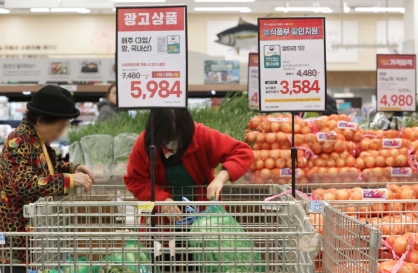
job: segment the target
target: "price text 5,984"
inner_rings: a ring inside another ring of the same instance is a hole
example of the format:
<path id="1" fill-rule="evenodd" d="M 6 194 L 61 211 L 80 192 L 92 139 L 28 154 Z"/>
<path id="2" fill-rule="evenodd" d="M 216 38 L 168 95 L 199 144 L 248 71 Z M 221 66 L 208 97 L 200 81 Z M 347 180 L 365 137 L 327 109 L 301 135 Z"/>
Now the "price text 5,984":
<path id="1" fill-rule="evenodd" d="M 288 94 L 290 95 L 295 94 L 304 93 L 306 94 L 311 92 L 314 91 L 318 93 L 320 89 L 318 80 L 314 80 L 312 83 L 308 80 L 302 80 L 304 81 L 298 80 L 293 80 L 293 82 L 291 82 L 292 86 L 289 85 L 291 84 L 287 81 L 281 81 L 280 84 L 282 88 L 280 91 L 283 94 Z"/>
<path id="2" fill-rule="evenodd" d="M 180 89 L 180 81 L 175 81 L 171 87 L 169 82 L 165 80 L 159 82 L 152 80 L 146 83 L 145 90 L 150 92 L 150 98 L 152 98 L 156 95 L 161 98 L 166 98 L 172 95 L 176 95 L 177 99 L 181 96 L 182 92 Z M 141 86 L 141 81 L 131 81 L 131 96 L 134 98 L 138 98 L 147 99 L 147 94 L 143 90 Z"/>

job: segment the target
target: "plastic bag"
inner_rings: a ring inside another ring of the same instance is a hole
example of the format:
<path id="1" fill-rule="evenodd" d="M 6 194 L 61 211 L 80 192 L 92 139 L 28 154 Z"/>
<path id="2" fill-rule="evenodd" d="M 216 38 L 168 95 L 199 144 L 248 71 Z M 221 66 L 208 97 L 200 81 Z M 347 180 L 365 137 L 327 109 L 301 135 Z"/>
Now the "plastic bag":
<path id="1" fill-rule="evenodd" d="M 83 151 L 86 165 L 94 174 L 96 178 L 101 179 L 108 179 L 110 175 L 110 169 L 113 163 L 113 137 L 109 135 L 90 135 L 82 137 L 80 141 Z"/>
<path id="2" fill-rule="evenodd" d="M 85 165 L 85 161 L 83 151 L 79 142 L 77 141 L 76 141 L 69 146 L 69 149 L 70 161 L 74 163 L 75 164 L 80 164 Z"/>
<path id="3" fill-rule="evenodd" d="M 92 272 L 97 271 L 97 267 L 92 267 L 90 266 L 90 262 L 85 258 L 87 257 L 81 257 L 77 260 L 76 264 L 78 265 L 76 267 L 77 271 L 75 271 L 75 267 L 73 266 L 62 266 L 61 269 L 63 273 L 76 273 L 74 272 L 81 273 L 88 273 Z M 68 258 L 66 262 L 69 263 L 74 262 L 74 259 L 72 258 Z M 87 264 L 85 265 L 79 265 L 81 264 Z"/>
<path id="4" fill-rule="evenodd" d="M 112 175 L 117 176 L 124 176 L 126 173 L 126 168 L 128 160 L 129 155 L 136 140 L 139 135 L 132 133 L 124 133 L 116 136 L 114 139 L 113 153 L 114 157 L 114 165 L 112 171 Z"/>
<path id="5" fill-rule="evenodd" d="M 234 272 L 265 272 L 265 268 L 260 253 L 249 249 L 253 247 L 250 238 L 246 238 L 242 226 L 220 206 L 208 206 L 204 215 L 195 220 L 190 230 L 190 238 L 189 243 L 190 247 L 204 250 L 193 254 L 195 262 L 205 264 L 213 264 L 211 265 L 205 265 L 200 267 L 200 272 L 217 272 L 221 273 Z M 211 237 L 210 233 L 219 233 L 224 232 L 242 233 L 242 236 L 232 236 L 228 235 L 222 236 L 215 235 Z M 200 232 L 207 233 L 202 240 L 202 236 L 193 237 L 193 232 Z M 211 248 L 216 250 L 207 250 Z"/>
<path id="6" fill-rule="evenodd" d="M 121 249 L 121 252 L 115 252 L 110 255 L 101 261 L 103 262 L 122 263 L 126 266 L 102 266 L 98 268 L 97 273 L 148 273 L 152 273 L 152 266 L 142 266 L 138 267 L 138 260 L 142 263 L 146 263 L 151 264 L 151 257 L 149 253 L 141 252 L 138 258 L 138 241 L 134 240 L 130 240 L 125 244 L 125 248 L 123 254 Z M 128 251 L 131 247 L 132 251 Z M 141 249 L 144 246 L 140 245 Z M 126 265 L 130 263 L 132 265 Z"/>

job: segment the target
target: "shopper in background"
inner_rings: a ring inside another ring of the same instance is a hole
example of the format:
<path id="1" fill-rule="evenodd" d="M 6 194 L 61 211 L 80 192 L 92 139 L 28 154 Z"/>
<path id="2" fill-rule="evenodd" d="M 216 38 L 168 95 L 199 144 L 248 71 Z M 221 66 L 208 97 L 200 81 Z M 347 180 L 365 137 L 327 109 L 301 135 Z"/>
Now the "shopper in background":
<path id="1" fill-rule="evenodd" d="M 326 114 L 324 115 L 329 115 L 327 116 L 334 114 L 338 114 L 337 105 L 335 98 L 328 93 L 327 92 L 326 101 Z"/>
<path id="2" fill-rule="evenodd" d="M 76 186 L 84 187 L 85 191 L 89 191 L 94 181 L 93 175 L 85 166 L 64 162 L 58 162 L 54 151 L 49 144 L 59 138 L 68 124 L 70 119 L 78 117 L 80 113 L 74 106 L 71 93 L 67 90 L 56 86 L 45 86 L 36 93 L 28 104 L 26 114 L 19 126 L 9 135 L 3 147 L 0 166 L 0 189 L 1 193 L 0 212 L 0 228 L 2 232 L 25 232 L 30 230 L 28 219 L 23 217 L 23 205 L 36 201 L 40 197 L 65 195 L 69 189 Z M 6 237 L 6 245 L 3 249 L 4 253 L 0 253 L 1 262 L 4 266 L 0 265 L 2 273 L 13 271 L 14 273 L 27 272 L 27 268 L 23 265 L 29 263 L 26 254 L 26 250 L 19 250 L 5 251 L 9 248 L 26 247 L 26 241 L 23 236 L 15 237 Z M 14 267 L 8 265 L 12 263 Z"/>
<path id="3" fill-rule="evenodd" d="M 108 119 L 114 115 L 118 115 L 117 110 L 116 89 L 116 85 L 115 84 L 111 84 L 108 90 L 106 97 L 100 102 L 97 105 L 99 111 L 99 115 L 97 119 L 100 121 L 104 121 Z"/>
<path id="4" fill-rule="evenodd" d="M 253 160 L 253 152 L 248 145 L 229 136 L 207 127 L 202 124 L 195 123 L 188 109 L 153 109 L 150 114 L 154 117 L 154 144 L 157 149 L 155 189 L 155 201 L 181 201 L 181 194 L 195 201 L 218 199 L 224 184 L 228 181 L 236 181 L 248 171 Z M 145 201 L 151 200 L 151 192 L 149 148 L 151 144 L 151 122 L 149 118 L 145 131 L 140 134 L 130 154 L 127 169 L 127 173 L 124 179 L 127 188 L 137 199 Z M 195 193 L 191 191 L 193 185 L 208 185 L 204 191 Z M 179 208 L 167 208 L 166 213 L 180 213 Z M 214 169 L 221 163 L 223 168 L 215 178 Z M 171 186 L 172 191 L 164 190 L 159 186 Z"/>

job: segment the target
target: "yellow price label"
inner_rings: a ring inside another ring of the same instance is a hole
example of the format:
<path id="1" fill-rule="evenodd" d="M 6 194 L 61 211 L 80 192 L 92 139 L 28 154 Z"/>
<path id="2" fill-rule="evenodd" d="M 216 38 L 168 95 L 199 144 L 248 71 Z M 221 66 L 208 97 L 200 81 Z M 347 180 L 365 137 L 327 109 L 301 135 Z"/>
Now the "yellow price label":
<path id="1" fill-rule="evenodd" d="M 140 202 L 142 203 L 138 203 L 138 210 L 141 211 L 147 211 L 151 212 L 153 209 L 155 205 L 155 203 L 153 202 Z"/>

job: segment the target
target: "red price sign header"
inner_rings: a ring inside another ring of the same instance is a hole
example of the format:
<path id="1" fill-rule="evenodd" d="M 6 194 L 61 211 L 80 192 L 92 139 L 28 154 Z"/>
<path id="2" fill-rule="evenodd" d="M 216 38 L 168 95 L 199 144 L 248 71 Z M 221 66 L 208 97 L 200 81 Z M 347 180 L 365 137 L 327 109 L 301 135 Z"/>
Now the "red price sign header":
<path id="1" fill-rule="evenodd" d="M 377 65 L 378 69 L 415 69 L 415 56 L 413 55 L 377 55 Z"/>
<path id="2" fill-rule="evenodd" d="M 140 8 L 118 9 L 118 31 L 159 31 L 176 30 L 183 31 L 185 28 L 184 20 L 185 16 L 185 9 L 182 7 L 170 7 L 162 9 L 160 8 Z"/>

